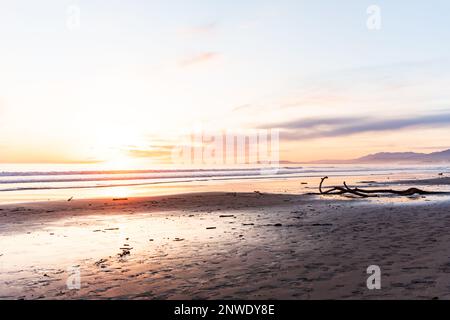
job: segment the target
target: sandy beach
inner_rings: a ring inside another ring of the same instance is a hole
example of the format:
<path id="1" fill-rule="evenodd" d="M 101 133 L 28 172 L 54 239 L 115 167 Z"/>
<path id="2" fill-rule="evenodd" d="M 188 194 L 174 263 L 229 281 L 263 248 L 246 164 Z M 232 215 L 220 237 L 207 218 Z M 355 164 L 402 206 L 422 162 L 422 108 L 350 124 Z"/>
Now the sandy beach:
<path id="1" fill-rule="evenodd" d="M 281 309 L 282 300 L 290 300 L 295 314 L 305 314 L 297 300 L 450 300 L 450 1 L 278 1 L 21 1 L 0 2 L 0 85 L 0 300 L 56 300 L 115 300 L 112 310 L 131 311 L 116 300 L 147 300 L 145 313 L 156 319 L 213 318 L 243 316 L 279 319 L 290 309 Z M 202 300 L 209 300 L 209 313 L 198 311 Z M 267 311 L 273 299 L 277 310 Z M 314 305 L 314 316 L 323 309 Z M 165 317 L 153 313 L 161 310 Z"/>
<path id="2" fill-rule="evenodd" d="M 0 299 L 282 299 L 450 299 L 450 201 L 447 196 L 385 197 L 374 199 L 358 199 L 334 196 L 328 197 L 293 192 L 299 180 L 284 180 L 285 192 L 269 193 L 262 185 L 245 183 L 248 188 L 259 192 L 234 192 L 240 188 L 229 187 L 230 192 L 198 192 L 135 198 L 79 199 L 4 205 L 0 206 Z M 368 290 L 366 268 L 377 264 L 381 270 L 381 290 Z M 79 271 L 79 288 L 69 288 L 67 282 Z M 444 180 L 434 181 L 434 186 L 446 187 Z"/>

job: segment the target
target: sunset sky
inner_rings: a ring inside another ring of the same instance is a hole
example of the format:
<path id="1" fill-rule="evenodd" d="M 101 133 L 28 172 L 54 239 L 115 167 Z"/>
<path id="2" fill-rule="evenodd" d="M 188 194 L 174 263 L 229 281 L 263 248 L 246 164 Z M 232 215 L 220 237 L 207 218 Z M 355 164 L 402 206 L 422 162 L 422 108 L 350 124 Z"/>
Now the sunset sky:
<path id="1" fill-rule="evenodd" d="M 450 5 L 446 0 L 429 2 L 423 1 L 334 1 L 221 1 L 55 0 L 29 1 L 0 1 L 0 163 L 70 163 L 142 159 L 151 163 L 165 160 L 164 156 L 171 147 L 180 143 L 182 134 L 199 127 L 209 130 L 280 129 L 281 159 L 293 161 L 353 158 L 380 151 L 406 151 L 429 152 L 450 148 Z M 366 24 L 368 7 L 374 3 L 381 9 L 381 30 L 369 30 Z M 79 8 L 79 25 L 70 23 Z"/>

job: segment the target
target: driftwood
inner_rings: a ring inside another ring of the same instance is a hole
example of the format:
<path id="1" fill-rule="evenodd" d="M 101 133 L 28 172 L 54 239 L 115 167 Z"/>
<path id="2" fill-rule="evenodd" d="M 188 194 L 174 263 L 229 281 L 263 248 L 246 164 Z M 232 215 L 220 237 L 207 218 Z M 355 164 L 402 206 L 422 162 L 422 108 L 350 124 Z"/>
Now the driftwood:
<path id="1" fill-rule="evenodd" d="M 337 186 L 332 187 L 325 191 L 322 189 L 323 181 L 329 178 L 327 176 L 322 178 L 319 187 L 319 191 L 321 195 L 339 195 L 350 194 L 361 197 L 365 198 L 370 197 L 377 197 L 381 194 L 391 194 L 403 196 L 411 196 L 416 194 L 421 195 L 440 194 L 444 192 L 432 192 L 426 191 L 416 188 L 410 188 L 406 190 L 402 190 L 382 189 L 371 189 L 351 188 L 343 181 L 343 187 Z"/>

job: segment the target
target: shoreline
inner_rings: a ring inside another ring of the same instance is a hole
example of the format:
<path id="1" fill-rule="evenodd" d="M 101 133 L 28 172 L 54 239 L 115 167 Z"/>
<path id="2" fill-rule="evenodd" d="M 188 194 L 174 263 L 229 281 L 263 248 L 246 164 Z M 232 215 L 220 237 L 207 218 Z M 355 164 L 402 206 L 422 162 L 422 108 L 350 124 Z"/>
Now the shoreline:
<path id="1" fill-rule="evenodd" d="M 430 201 L 426 198 L 406 199 L 407 204 L 386 199 L 379 202 L 361 199 L 331 198 L 292 194 L 212 192 L 113 200 L 99 199 L 50 202 L 0 206 L 0 267 L 0 299 L 213 299 L 433 299 L 450 299 L 447 279 L 450 272 L 450 249 L 447 245 L 450 239 L 450 201 Z M 378 264 L 382 271 L 382 290 L 366 289 L 366 267 Z M 68 290 L 67 283 L 73 267 L 80 268 L 80 290 Z"/>
<path id="2" fill-rule="evenodd" d="M 57 177 L 56 181 L 42 182 L 38 179 L 33 182 L 25 183 L 27 181 L 15 182 L 8 179 L 0 183 L 8 188 L 0 192 L 0 204 L 18 204 L 30 201 L 48 201 L 68 199 L 72 197 L 85 199 L 115 197 L 136 197 L 174 194 L 192 192 L 225 191 L 230 185 L 236 192 L 253 192 L 245 185 L 259 185 L 267 183 L 281 186 L 284 182 L 292 186 L 291 181 L 299 181 L 306 182 L 310 185 L 318 186 L 321 176 L 333 176 L 337 184 L 341 185 L 343 180 L 356 183 L 377 180 L 377 184 L 396 184 L 389 179 L 407 183 L 411 180 L 421 181 L 432 180 L 428 185 L 450 185 L 449 183 L 441 183 L 446 177 L 439 177 L 440 181 L 435 181 L 444 168 L 434 167 L 401 168 L 397 171 L 391 171 L 395 168 L 347 168 L 343 167 L 327 168 L 319 167 L 317 168 L 310 168 L 303 172 L 286 174 L 271 175 L 215 176 L 200 176 L 187 179 L 174 178 L 164 181 L 157 177 L 151 178 L 152 181 L 136 182 L 144 177 L 133 177 L 139 180 L 123 180 L 124 176 L 120 176 L 118 181 L 103 177 L 98 181 L 85 181 L 78 175 L 76 183 L 62 182 L 58 180 L 65 177 L 56 172 L 47 172 L 52 177 Z M 298 194 L 311 192 L 307 187 L 297 187 L 286 191 Z M 263 191 L 274 193 L 282 192 L 270 187 Z M 287 173 L 291 169 L 283 168 Z M 217 188 L 217 186 L 224 186 L 224 188 Z"/>

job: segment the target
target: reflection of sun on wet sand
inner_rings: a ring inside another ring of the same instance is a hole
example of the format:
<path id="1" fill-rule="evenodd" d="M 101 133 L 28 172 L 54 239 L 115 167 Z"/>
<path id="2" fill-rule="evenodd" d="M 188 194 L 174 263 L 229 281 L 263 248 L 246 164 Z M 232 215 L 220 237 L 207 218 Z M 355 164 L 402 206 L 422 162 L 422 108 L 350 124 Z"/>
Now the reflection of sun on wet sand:
<path id="1" fill-rule="evenodd" d="M 179 298 L 240 299 L 389 298 L 450 298 L 449 282 L 450 268 L 450 204 L 445 196 L 438 199 L 425 197 L 396 201 L 392 198 L 375 200 L 318 197 L 288 193 L 244 192 L 213 192 L 144 198 L 80 200 L 1 206 L 0 211 L 0 298 L 132 298 L 175 299 Z M 368 290 L 366 286 L 367 275 L 366 270 L 369 265 L 378 265 L 381 269 L 381 290 Z M 71 271 L 70 266 L 80 271 L 80 290 L 68 290 L 66 283 Z"/>

